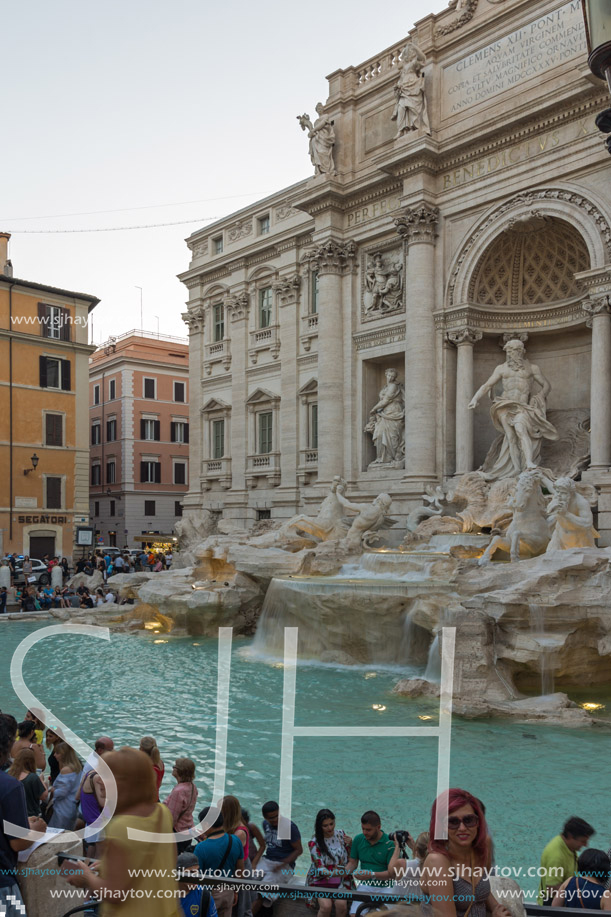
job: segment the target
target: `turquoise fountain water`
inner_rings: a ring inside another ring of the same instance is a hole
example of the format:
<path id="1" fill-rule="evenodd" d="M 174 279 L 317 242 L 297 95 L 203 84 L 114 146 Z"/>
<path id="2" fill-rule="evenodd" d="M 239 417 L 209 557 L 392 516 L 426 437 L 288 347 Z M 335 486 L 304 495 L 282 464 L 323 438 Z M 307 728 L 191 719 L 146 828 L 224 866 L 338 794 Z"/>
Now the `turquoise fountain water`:
<path id="1" fill-rule="evenodd" d="M 188 755 L 196 761 L 200 804 L 210 803 L 215 735 L 217 648 L 215 640 L 170 637 L 113 635 L 110 643 L 68 634 L 47 639 L 30 650 L 23 667 L 28 687 L 80 736 L 90 742 L 99 734 L 110 734 L 118 744 L 136 744 L 144 733 L 156 736 L 169 774 L 174 757 Z M 606 774 L 608 762 L 608 733 L 595 730 L 574 731 L 502 721 L 453 721 L 450 783 L 469 789 L 485 800 L 499 866 L 536 868 L 543 846 L 571 814 L 579 814 L 598 828 L 602 847 L 608 843 L 609 813 L 601 811 L 599 798 L 580 792 L 584 779 L 579 763 L 587 761 L 589 774 Z M 402 827 L 415 834 L 428 827 L 430 806 L 436 790 L 437 744 L 436 739 L 296 739 L 292 814 L 306 840 L 311 836 L 317 808 L 331 806 L 341 826 L 352 835 L 359 830 L 359 817 L 366 808 L 379 810 L 386 830 Z M 261 803 L 278 795 L 283 668 L 280 663 L 248 657 L 249 640 L 234 641 L 229 712 L 227 791 L 235 793 L 258 821 Z M 345 668 L 308 663 L 298 665 L 296 725 L 426 725 L 419 717 L 431 717 L 429 724 L 437 722 L 436 700 L 400 698 L 389 693 L 401 673 L 374 666 Z M 10 685 L 9 662 L 18 643 L 43 624 L 20 622 L 1 625 L 0 707 L 19 716 L 25 712 Z M 535 890 L 538 879 L 524 876 L 519 879 L 525 889 Z M 168 793 L 174 782 L 166 776 L 161 793 Z"/>

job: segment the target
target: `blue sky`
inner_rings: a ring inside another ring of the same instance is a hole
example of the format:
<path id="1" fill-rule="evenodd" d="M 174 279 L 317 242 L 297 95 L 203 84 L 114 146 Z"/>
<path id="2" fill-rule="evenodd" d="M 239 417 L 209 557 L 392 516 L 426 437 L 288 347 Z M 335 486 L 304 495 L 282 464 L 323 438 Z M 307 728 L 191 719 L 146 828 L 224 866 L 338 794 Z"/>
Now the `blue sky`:
<path id="1" fill-rule="evenodd" d="M 326 75 L 338 68 L 360 63 L 406 35 L 418 18 L 443 9 L 444 0 L 391 0 L 381 8 L 363 0 L 314 0 L 299 6 L 276 0 L 221 2 L 176 0 L 171 4 L 150 0 L 109 0 L 101 5 L 76 0 L 14 2 L 4 4 L 0 230 L 14 232 L 9 248 L 15 276 L 98 295 L 102 301 L 94 313 L 93 335 L 96 343 L 140 325 L 140 285 L 143 289 L 144 329 L 184 336 L 186 329 L 180 318 L 187 296 L 176 275 L 189 265 L 184 238 L 202 225 L 204 217 L 220 217 L 311 174 L 306 139 L 294 118 L 327 97 Z M 22 230 L 111 228 L 198 218 L 193 224 L 116 232 L 32 234 Z"/>

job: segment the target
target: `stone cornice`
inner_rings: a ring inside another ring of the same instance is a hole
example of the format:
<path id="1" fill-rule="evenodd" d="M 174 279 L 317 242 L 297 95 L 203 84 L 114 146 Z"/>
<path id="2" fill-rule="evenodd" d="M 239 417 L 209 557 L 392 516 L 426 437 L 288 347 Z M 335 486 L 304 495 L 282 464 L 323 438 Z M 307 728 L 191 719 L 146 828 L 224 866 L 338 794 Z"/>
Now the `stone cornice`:
<path id="1" fill-rule="evenodd" d="M 459 305 L 448 310 L 435 312 L 434 318 L 437 329 L 449 333 L 469 328 L 489 334 L 509 333 L 524 331 L 551 330 L 563 328 L 569 325 L 583 325 L 586 321 L 580 300 L 573 300 L 562 304 L 518 309 L 502 309 L 469 304 Z"/>
<path id="2" fill-rule="evenodd" d="M 594 269 L 576 274 L 575 277 L 582 289 L 588 293 L 592 299 L 598 294 L 607 295 L 611 294 L 611 263 L 601 268 Z"/>

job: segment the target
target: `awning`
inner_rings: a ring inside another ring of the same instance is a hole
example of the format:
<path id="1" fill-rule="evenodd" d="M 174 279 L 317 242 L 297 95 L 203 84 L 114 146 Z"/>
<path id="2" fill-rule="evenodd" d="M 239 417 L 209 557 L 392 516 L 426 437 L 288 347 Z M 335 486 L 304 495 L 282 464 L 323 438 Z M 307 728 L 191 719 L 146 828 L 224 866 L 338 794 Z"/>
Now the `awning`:
<path id="1" fill-rule="evenodd" d="M 171 542 L 177 540 L 177 536 L 171 534 L 155 533 L 150 533 L 133 537 L 135 542 Z"/>

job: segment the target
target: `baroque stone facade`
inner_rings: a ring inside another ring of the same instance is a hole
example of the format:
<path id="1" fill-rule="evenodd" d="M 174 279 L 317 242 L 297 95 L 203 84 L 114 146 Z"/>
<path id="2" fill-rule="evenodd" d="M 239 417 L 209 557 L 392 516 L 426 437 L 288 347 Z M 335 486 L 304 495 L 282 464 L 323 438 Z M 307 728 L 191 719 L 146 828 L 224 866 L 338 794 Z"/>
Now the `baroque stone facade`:
<path id="1" fill-rule="evenodd" d="M 605 543 L 611 542 L 611 243 L 611 188 L 608 156 L 593 117 L 605 103 L 605 87 L 589 74 L 580 0 L 458 0 L 437 15 L 429 15 L 390 48 L 362 64 L 332 73 L 324 113 L 334 130 L 334 172 L 321 172 L 194 234 L 187 240 L 193 259 L 181 278 L 190 292 L 187 308 L 191 353 L 191 479 L 184 512 L 197 514 L 204 507 L 245 526 L 263 518 L 286 519 L 318 502 L 337 474 L 368 502 L 383 490 L 393 498 L 392 516 L 406 518 L 425 488 L 481 467 L 496 436 L 486 396 L 470 411 L 469 401 L 503 359 L 503 345 L 519 339 L 551 386 L 546 406 L 560 437 L 544 446 L 547 468 L 580 461 L 584 477 L 599 487 L 598 522 Z M 414 80 L 406 78 L 406 47 L 414 47 Z M 411 104 L 428 117 L 409 121 Z M 385 405 L 386 389 L 396 400 L 395 408 Z M 399 116 L 410 129 L 397 131 Z"/>

